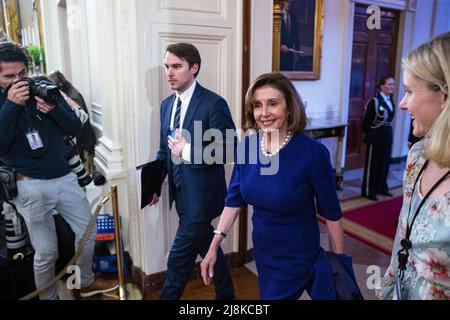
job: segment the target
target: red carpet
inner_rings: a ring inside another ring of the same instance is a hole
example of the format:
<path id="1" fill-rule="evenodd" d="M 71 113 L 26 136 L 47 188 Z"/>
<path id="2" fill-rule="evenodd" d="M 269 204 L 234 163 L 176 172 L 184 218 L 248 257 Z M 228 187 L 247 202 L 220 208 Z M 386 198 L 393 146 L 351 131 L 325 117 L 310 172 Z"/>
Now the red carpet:
<path id="1" fill-rule="evenodd" d="M 343 222 L 345 232 L 377 249 L 389 254 L 391 253 L 392 243 L 394 239 L 398 221 L 398 217 L 402 206 L 402 197 L 397 197 L 392 199 L 375 203 L 367 206 L 351 210 L 343 213 Z"/>

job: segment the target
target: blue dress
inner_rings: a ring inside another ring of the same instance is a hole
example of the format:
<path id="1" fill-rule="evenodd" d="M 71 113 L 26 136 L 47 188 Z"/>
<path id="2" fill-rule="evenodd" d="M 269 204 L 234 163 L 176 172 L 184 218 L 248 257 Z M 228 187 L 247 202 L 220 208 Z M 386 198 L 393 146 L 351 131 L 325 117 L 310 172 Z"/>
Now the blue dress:
<path id="1" fill-rule="evenodd" d="M 246 137 L 238 146 L 235 164 L 225 204 L 229 207 L 243 207 L 253 205 L 253 235 L 254 255 L 259 277 L 261 299 L 298 299 L 312 279 L 311 269 L 320 251 L 320 235 L 316 212 L 327 219 L 335 221 L 341 219 L 341 211 L 335 190 L 335 179 L 328 152 L 325 146 L 301 133 L 296 133 L 289 143 L 275 156 L 270 158 L 263 155 L 260 148 L 260 135 L 256 134 Z"/>

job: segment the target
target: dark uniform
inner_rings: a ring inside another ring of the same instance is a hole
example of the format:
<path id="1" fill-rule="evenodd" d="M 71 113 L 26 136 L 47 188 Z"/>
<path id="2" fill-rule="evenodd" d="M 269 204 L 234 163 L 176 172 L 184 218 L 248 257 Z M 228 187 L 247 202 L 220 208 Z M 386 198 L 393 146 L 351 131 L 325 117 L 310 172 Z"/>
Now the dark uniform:
<path id="1" fill-rule="evenodd" d="M 378 95 L 370 100 L 366 106 L 364 114 L 363 125 L 363 131 L 365 135 L 363 141 L 367 145 L 365 166 L 362 189 L 362 195 L 375 200 L 377 194 L 389 195 L 389 191 L 387 183 L 393 138 L 392 122 L 394 117 L 395 110 L 395 106 L 391 98 L 392 110 L 379 92 Z"/>

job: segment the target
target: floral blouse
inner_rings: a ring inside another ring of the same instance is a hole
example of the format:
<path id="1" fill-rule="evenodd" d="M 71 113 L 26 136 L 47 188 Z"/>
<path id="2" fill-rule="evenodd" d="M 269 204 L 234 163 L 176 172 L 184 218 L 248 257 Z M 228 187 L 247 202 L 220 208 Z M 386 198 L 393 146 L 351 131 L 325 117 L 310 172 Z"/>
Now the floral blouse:
<path id="1" fill-rule="evenodd" d="M 410 237 L 413 246 L 409 251 L 409 257 L 403 280 L 404 286 L 403 299 L 416 300 L 428 299 L 445 300 L 450 300 L 450 190 L 438 199 L 427 199 L 420 211 L 413 225 Z M 376 291 L 376 298 L 381 299 L 397 299 L 395 291 L 395 275 L 398 265 L 398 259 L 397 252 L 401 249 L 400 242 L 406 235 L 407 221 L 410 225 L 417 208 L 424 197 L 420 192 L 420 179 L 417 184 L 413 195 L 413 187 L 420 170 L 426 161 L 423 157 L 423 140 L 413 146 L 410 150 L 403 180 L 403 203 L 400 215 L 390 264 Z"/>

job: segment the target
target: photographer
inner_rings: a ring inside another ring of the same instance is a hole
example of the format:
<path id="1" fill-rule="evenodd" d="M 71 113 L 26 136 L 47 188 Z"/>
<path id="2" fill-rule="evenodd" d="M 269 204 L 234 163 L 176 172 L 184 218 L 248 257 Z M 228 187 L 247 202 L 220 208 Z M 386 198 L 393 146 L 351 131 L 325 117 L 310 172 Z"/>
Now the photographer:
<path id="1" fill-rule="evenodd" d="M 72 170 L 77 176 L 78 182 L 81 187 L 85 187 L 92 181 L 92 177 L 87 172 L 81 159 L 76 146 L 78 141 L 79 137 L 75 137 L 69 134 L 64 136 L 65 143 L 69 150 L 66 158 L 70 165 Z M 72 99 L 59 89 L 57 90 L 62 96 L 75 113 L 77 117 L 81 122 L 82 126 L 82 131 L 88 122 L 89 118 L 88 114 Z M 36 76 L 32 78 L 39 83 L 49 85 L 49 87 L 52 87 L 53 83 L 48 77 L 44 76 Z"/>
<path id="2" fill-rule="evenodd" d="M 2 42 L 0 47 L 0 157 L 2 162 L 16 170 L 18 195 L 13 201 L 26 221 L 31 241 L 35 250 L 34 268 L 36 287 L 41 288 L 55 277 L 55 262 L 58 257 L 57 239 L 53 217 L 54 210 L 59 212 L 70 225 L 76 236 L 76 247 L 78 245 L 91 217 L 91 213 L 85 193 L 78 184 L 76 175 L 72 172 L 66 158 L 68 152 L 61 130 L 76 137 L 80 132 L 81 124 L 74 111 L 68 106 L 63 97 L 59 95 L 53 104 L 34 94 L 40 92 L 32 81 L 27 79 L 29 58 L 24 48 L 12 42 Z M 77 263 L 81 274 L 81 296 L 88 296 L 117 288 L 117 283 L 96 278 L 91 268 L 94 246 L 94 234 L 92 234 Z M 58 294 L 55 286 L 40 295 L 40 299 L 58 299 Z"/>

